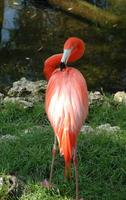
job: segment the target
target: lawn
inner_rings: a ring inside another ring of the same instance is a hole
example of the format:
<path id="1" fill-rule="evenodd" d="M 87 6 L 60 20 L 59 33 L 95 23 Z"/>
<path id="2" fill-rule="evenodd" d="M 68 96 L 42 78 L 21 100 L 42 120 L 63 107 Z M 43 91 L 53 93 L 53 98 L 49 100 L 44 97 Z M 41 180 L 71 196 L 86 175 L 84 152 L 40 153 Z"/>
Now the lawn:
<path id="1" fill-rule="evenodd" d="M 54 170 L 53 179 L 54 186 L 52 189 L 48 190 L 42 187 L 41 183 L 45 178 L 49 179 L 49 175 L 51 160 L 51 150 L 53 142 L 53 131 L 47 119 L 45 112 L 43 103 L 40 103 L 29 109 L 25 109 L 13 104 L 9 104 L 5 106 L 1 105 L 0 110 L 0 172 L 1 176 L 12 174 L 16 176 L 21 181 L 22 187 L 21 191 L 9 196 L 8 199 L 15 200 L 13 199 L 24 200 L 71 200 L 75 198 L 75 187 L 74 170 L 72 166 L 72 181 L 64 181 L 64 163 L 63 158 L 59 156 L 59 151 L 57 154 Z M 90 106 L 90 111 L 86 123 L 94 128 L 101 124 L 109 123 L 113 126 L 119 126 L 122 130 L 115 133 L 107 132 L 104 131 L 99 133 L 94 129 L 93 133 L 80 134 L 78 140 L 79 177 L 79 181 L 80 197 L 82 197 L 86 200 L 126 200 L 126 106 L 121 104 L 114 103 L 113 98 L 105 97 L 103 101 Z M 0 184 L 0 200 L 7 199 L 6 188 L 3 188 Z"/>

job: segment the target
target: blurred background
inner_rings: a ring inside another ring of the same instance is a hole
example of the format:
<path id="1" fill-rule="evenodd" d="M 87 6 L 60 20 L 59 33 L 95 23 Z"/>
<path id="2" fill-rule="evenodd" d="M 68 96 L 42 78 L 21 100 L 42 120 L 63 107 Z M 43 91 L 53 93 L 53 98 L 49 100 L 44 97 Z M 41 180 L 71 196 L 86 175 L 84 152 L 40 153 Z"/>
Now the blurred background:
<path id="1" fill-rule="evenodd" d="M 91 8 L 95 9 L 97 16 L 95 16 L 88 10 L 83 10 L 84 17 L 74 13 L 74 8 L 73 8 L 70 0 L 68 1 L 69 5 L 68 9 L 63 9 L 58 5 L 53 5 L 52 1 L 32 0 L 0 0 L 0 91 L 5 93 L 14 81 L 18 80 L 22 77 L 26 77 L 30 80 L 37 80 L 44 79 L 42 71 L 44 60 L 52 55 L 63 51 L 63 45 L 66 39 L 71 36 L 76 36 L 82 38 L 86 44 L 86 48 L 85 55 L 78 61 L 70 65 L 76 67 L 84 74 L 87 81 L 89 90 L 102 90 L 111 93 L 120 90 L 126 90 L 126 19 L 126 2 L 121 0 L 113 1 L 115 0 L 91 0 L 87 1 L 79 0 L 81 2 L 87 3 Z M 112 17 L 108 15 L 116 16 L 118 23 L 109 23 L 109 18 Z M 102 23 L 102 19 L 99 15 L 100 12 L 107 17 L 108 21 L 106 23 Z M 77 12 L 80 8 L 75 5 Z"/>

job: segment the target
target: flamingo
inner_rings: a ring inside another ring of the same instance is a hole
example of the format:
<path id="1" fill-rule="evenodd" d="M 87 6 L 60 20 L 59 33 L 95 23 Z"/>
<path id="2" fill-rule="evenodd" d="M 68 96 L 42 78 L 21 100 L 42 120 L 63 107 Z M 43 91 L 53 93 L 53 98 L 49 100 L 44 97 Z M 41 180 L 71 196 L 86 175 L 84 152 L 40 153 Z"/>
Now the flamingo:
<path id="1" fill-rule="evenodd" d="M 85 49 L 85 43 L 80 39 L 76 37 L 71 37 L 66 40 L 64 45 L 64 49 L 63 53 L 54 55 L 50 57 L 45 61 L 44 65 L 44 69 L 43 71 L 45 76 L 48 81 L 45 98 L 45 106 L 47 115 L 52 127 L 54 131 L 54 142 L 52 152 L 52 161 L 49 180 L 48 184 L 51 185 L 53 168 L 56 152 L 57 140 L 59 145 L 60 154 L 64 156 L 65 166 L 64 174 L 66 178 L 66 171 L 68 174 L 71 178 L 71 162 L 73 158 L 73 163 L 75 168 L 76 188 L 76 200 L 78 200 L 79 196 L 78 185 L 78 172 L 77 149 L 77 138 L 80 130 L 87 116 L 88 112 L 88 92 L 86 82 L 83 76 L 80 71 L 72 67 L 68 67 L 67 64 L 75 61 L 82 57 L 84 53 Z"/>

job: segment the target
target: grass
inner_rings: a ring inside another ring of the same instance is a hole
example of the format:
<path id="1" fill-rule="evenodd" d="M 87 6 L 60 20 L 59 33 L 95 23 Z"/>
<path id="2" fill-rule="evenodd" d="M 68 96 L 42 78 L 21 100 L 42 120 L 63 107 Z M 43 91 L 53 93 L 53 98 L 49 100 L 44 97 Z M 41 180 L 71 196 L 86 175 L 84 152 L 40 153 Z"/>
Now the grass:
<path id="1" fill-rule="evenodd" d="M 23 181 L 23 189 L 21 193 L 8 199 L 29 200 L 71 200 L 75 198 L 75 190 L 74 169 L 72 169 L 73 178 L 71 182 L 67 181 L 64 181 L 63 173 L 64 169 L 64 162 L 62 157 L 60 157 L 58 152 L 55 164 L 53 178 L 54 188 L 50 190 L 44 189 L 40 184 L 42 180 L 49 177 L 50 166 L 51 162 L 51 150 L 53 142 L 53 131 L 46 117 L 44 109 L 44 105 L 37 104 L 31 109 L 23 109 L 16 105 L 9 104 L 5 106 L 1 106 L 0 111 L 0 174 L 14 174 Z M 114 126 L 116 125 L 120 126 L 121 131 L 113 134 L 104 132 L 98 134 L 94 132 L 90 134 L 80 134 L 78 140 L 79 177 L 80 196 L 87 200 L 122 200 L 126 199 L 126 124 L 126 117 L 125 106 L 121 104 L 119 105 L 113 102 L 113 98 L 106 97 L 103 102 L 95 104 L 90 107 L 90 112 L 86 123 L 94 127 L 104 123 L 109 123 Z M 2 135 L 7 136 L 9 135 L 9 138 Z"/>

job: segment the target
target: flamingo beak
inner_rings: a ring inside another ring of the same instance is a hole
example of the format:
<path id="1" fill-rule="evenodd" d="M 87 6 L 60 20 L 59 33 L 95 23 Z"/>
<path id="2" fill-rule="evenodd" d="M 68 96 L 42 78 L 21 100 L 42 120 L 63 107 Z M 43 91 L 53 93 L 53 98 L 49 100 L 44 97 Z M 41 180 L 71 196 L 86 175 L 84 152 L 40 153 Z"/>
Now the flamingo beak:
<path id="1" fill-rule="evenodd" d="M 71 48 L 69 49 L 64 49 L 63 55 L 61 59 L 61 62 L 60 65 L 62 71 L 63 67 L 64 69 L 67 64 L 69 58 L 71 54 L 72 49 Z"/>

